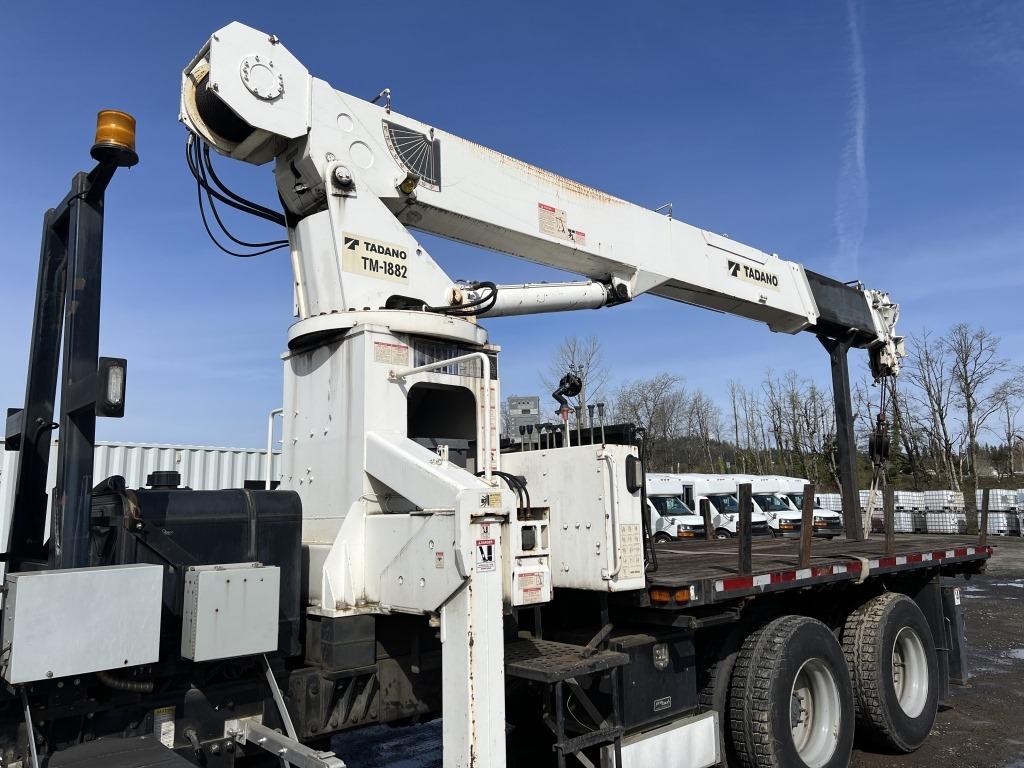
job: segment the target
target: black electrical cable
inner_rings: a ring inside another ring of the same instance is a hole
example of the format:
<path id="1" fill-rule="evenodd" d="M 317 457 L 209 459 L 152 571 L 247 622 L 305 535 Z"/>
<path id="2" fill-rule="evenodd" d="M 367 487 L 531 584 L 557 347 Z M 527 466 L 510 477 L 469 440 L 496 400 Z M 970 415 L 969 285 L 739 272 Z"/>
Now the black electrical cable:
<path id="1" fill-rule="evenodd" d="M 203 186 L 205 190 L 211 211 L 222 232 L 233 242 L 244 247 L 259 248 L 272 247 L 277 248 L 288 244 L 287 240 L 277 240 L 257 243 L 244 241 L 234 236 L 228 229 L 221 218 L 214 203 L 212 194 L 208 186 L 205 184 Z M 206 179 L 206 169 L 200 167 L 200 171 L 205 183 Z"/>
<path id="2" fill-rule="evenodd" d="M 525 500 L 526 509 L 529 510 L 532 506 L 528 489 L 525 481 L 515 475 L 503 472 L 498 472 L 497 474 L 502 477 L 506 478 L 507 481 L 515 484 L 521 490 Z"/>
<path id="3" fill-rule="evenodd" d="M 246 207 L 265 214 L 270 220 L 279 221 L 282 226 L 286 225 L 284 215 L 278 212 L 242 197 L 232 191 L 220 180 L 215 171 L 210 156 L 210 149 L 208 144 L 203 143 L 202 150 L 205 167 L 214 183 L 222 192 L 240 204 Z"/>
<path id="4" fill-rule="evenodd" d="M 204 189 L 210 202 L 211 208 L 215 209 L 214 197 L 233 208 L 270 221 L 281 226 L 287 226 L 283 215 L 252 203 L 244 205 L 235 202 L 210 187 L 208 174 L 212 174 L 213 170 L 208 157 L 204 158 L 196 143 L 194 150 L 190 149 L 193 145 L 191 139 L 186 146 L 186 158 L 190 168 L 200 187 Z M 244 200 L 228 190 L 224 185 L 220 184 L 222 189 L 239 200 Z M 190 156 L 190 152 L 195 156 Z M 218 217 L 218 221 L 223 226 Z"/>
<path id="5" fill-rule="evenodd" d="M 200 213 L 202 222 L 205 229 L 212 242 L 221 250 L 229 255 L 241 258 L 248 258 L 261 255 L 287 246 L 287 243 L 250 253 L 243 253 L 234 251 L 226 247 L 218 241 L 210 228 L 205 212 L 202 200 L 202 190 L 197 187 L 197 195 Z"/>
<path id="6" fill-rule="evenodd" d="M 425 311 L 444 314 L 452 316 L 473 316 L 481 314 L 492 308 L 496 302 L 497 296 L 497 288 L 490 284 L 479 284 L 479 287 L 489 287 L 491 292 L 471 302 L 456 306 L 445 306 L 433 307 L 429 306 L 423 307 Z"/>
<path id="7" fill-rule="evenodd" d="M 186 160 L 190 170 L 198 183 L 220 201 L 229 206 L 239 210 L 265 219 L 282 226 L 286 226 L 286 220 L 284 214 L 265 207 L 241 197 L 230 191 L 219 179 L 213 171 L 208 153 L 204 155 L 195 135 L 191 133 L 186 142 Z M 229 197 L 216 189 L 210 187 L 207 173 L 213 176 L 220 187 Z"/>
<path id="8" fill-rule="evenodd" d="M 497 470 L 492 470 L 492 474 L 502 478 L 516 493 L 518 498 L 520 495 L 520 490 L 525 500 L 525 509 L 529 510 L 532 506 L 531 500 L 527 486 L 524 480 L 515 475 Z M 485 473 L 482 471 L 476 473 L 477 476 L 483 476 Z"/>
<path id="9" fill-rule="evenodd" d="M 459 317 L 475 316 L 489 311 L 497 302 L 498 289 L 495 283 L 488 281 L 472 283 L 467 289 L 472 290 L 489 289 L 488 293 L 474 300 L 458 306 L 424 306 L 424 311 Z"/>
<path id="10" fill-rule="evenodd" d="M 248 258 L 271 252 L 289 246 L 289 240 L 279 240 L 256 243 L 246 241 L 236 237 L 229 231 L 217 211 L 215 198 L 238 210 L 284 225 L 284 216 L 244 199 L 230 191 L 219 179 L 213 171 L 208 154 L 209 150 L 207 145 L 204 153 L 195 140 L 195 136 L 190 134 L 186 142 L 186 162 L 197 183 L 197 201 L 202 222 L 205 230 L 213 243 L 221 250 L 230 255 L 241 258 Z M 215 220 L 221 231 L 233 242 L 241 246 L 262 249 L 252 252 L 239 252 L 225 246 L 217 238 L 210 226 L 203 201 L 204 192 Z M 230 199 L 210 187 L 209 177 L 213 177 L 216 185 L 235 200 Z"/>
<path id="11" fill-rule="evenodd" d="M 524 500 L 519 486 L 515 484 L 503 473 L 498 473 L 492 471 L 492 473 L 502 478 L 509 487 L 516 494 L 517 504 L 517 510 L 521 512 L 524 508 Z M 476 476 L 483 476 L 485 472 L 481 471 L 476 473 Z"/>

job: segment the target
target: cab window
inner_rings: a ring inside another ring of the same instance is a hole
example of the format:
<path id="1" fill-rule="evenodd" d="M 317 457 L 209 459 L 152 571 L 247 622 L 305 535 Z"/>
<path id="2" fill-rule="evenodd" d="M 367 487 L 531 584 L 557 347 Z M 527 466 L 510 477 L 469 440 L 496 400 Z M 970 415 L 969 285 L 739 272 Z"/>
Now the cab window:
<path id="1" fill-rule="evenodd" d="M 783 499 L 773 494 L 753 494 L 753 497 L 759 507 L 764 511 L 790 511 L 789 507 Z"/>
<path id="2" fill-rule="evenodd" d="M 728 494 L 710 494 L 708 498 L 719 514 L 738 514 L 738 502 L 734 495 Z"/>
<path id="3" fill-rule="evenodd" d="M 675 496 L 655 496 L 649 497 L 661 516 L 670 517 L 677 515 L 686 515 L 693 514 L 691 510 L 681 497 Z"/>

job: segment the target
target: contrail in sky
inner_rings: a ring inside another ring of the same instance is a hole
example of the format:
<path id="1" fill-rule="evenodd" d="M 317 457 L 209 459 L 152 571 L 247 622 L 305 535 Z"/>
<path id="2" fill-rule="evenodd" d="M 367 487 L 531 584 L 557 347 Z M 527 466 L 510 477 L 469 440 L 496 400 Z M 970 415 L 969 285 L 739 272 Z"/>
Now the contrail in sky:
<path id="1" fill-rule="evenodd" d="M 867 110 L 866 97 L 866 75 L 862 45 L 857 0 L 847 0 L 847 13 L 850 44 L 851 99 L 849 112 L 846 142 L 842 154 L 837 190 L 835 217 L 838 245 L 836 268 L 848 280 L 859 276 L 859 253 L 867 222 L 868 202 L 868 185 L 865 155 L 865 143 Z"/>

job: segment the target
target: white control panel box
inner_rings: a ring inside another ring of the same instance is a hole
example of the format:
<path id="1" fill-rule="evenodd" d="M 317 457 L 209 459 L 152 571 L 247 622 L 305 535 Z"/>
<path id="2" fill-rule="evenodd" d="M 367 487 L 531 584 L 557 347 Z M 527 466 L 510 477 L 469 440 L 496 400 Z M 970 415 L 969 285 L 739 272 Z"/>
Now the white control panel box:
<path id="1" fill-rule="evenodd" d="M 278 647 L 280 580 L 280 569 L 275 566 L 264 566 L 257 563 L 191 566 L 186 574 L 184 599 L 181 656 L 196 661 L 215 660 L 275 651 Z"/>
<path id="2" fill-rule="evenodd" d="M 10 683 L 15 684 L 123 668 L 158 662 L 162 604 L 163 568 L 158 565 L 131 564 L 116 566 L 11 573 L 6 576 L 2 640 L 2 677 Z"/>
<path id="3" fill-rule="evenodd" d="M 547 558 L 552 587 L 614 592 L 642 589 L 646 586 L 644 562 L 640 492 L 636 477 L 630 478 L 629 466 L 636 467 L 636 447 L 609 444 L 581 446 L 507 453 L 501 456 L 502 470 L 525 477 L 532 506 L 550 510 L 544 529 L 548 535 L 541 543 L 550 554 Z"/>

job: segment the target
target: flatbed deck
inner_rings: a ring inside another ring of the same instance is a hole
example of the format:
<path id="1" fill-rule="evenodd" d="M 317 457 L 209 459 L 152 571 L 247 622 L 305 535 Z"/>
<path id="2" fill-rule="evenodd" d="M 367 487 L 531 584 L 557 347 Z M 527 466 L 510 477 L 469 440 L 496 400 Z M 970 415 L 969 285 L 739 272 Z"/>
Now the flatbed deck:
<path id="1" fill-rule="evenodd" d="M 739 573 L 738 541 L 734 539 L 693 542 L 674 542 L 656 545 L 658 570 L 648 574 L 648 590 L 665 589 L 673 596 L 668 607 L 676 609 L 719 603 L 751 595 L 845 581 L 858 581 L 883 574 L 941 566 L 945 569 L 964 572 L 976 571 L 993 553 L 992 545 L 981 545 L 963 536 L 896 536 L 895 554 L 886 554 L 884 537 L 874 536 L 859 543 L 842 538 L 813 541 L 809 566 L 801 569 L 799 559 L 799 539 L 753 539 L 752 544 L 752 573 Z M 676 601 L 675 594 L 680 589 L 689 589 L 689 599 Z"/>

